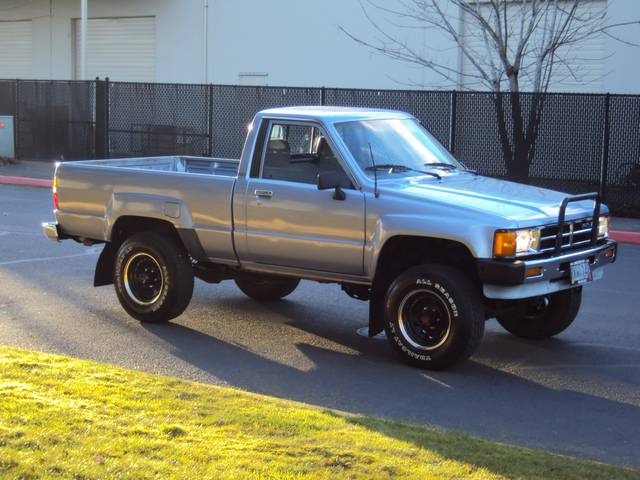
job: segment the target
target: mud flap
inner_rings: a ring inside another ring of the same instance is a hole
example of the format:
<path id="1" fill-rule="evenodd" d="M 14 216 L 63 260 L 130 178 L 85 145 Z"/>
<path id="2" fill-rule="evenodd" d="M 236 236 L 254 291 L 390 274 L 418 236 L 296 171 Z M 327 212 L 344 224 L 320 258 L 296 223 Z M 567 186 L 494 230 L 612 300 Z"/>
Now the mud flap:
<path id="1" fill-rule="evenodd" d="M 112 243 L 106 243 L 100 255 L 96 266 L 94 278 L 94 287 L 109 285 L 114 283 L 114 266 L 118 248 Z"/>
<path id="2" fill-rule="evenodd" d="M 385 289 L 381 287 L 377 281 L 373 286 L 369 303 L 369 321 L 368 336 L 373 337 L 384 330 L 385 315 L 384 311 Z"/>

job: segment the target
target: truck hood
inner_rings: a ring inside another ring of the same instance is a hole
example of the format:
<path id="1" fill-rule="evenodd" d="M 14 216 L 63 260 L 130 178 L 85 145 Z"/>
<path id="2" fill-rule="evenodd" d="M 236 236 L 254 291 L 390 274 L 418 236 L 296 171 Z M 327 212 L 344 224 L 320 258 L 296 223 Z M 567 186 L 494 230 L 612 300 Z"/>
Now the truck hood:
<path id="1" fill-rule="evenodd" d="M 424 176 L 404 178 L 385 181 L 380 183 L 380 191 L 392 191 L 420 200 L 447 205 L 500 217 L 515 222 L 524 227 L 557 221 L 562 200 L 570 194 L 512 182 L 460 172 L 442 175 L 442 180 Z M 566 210 L 566 219 L 584 218 L 593 214 L 594 202 L 590 200 L 569 203 Z"/>

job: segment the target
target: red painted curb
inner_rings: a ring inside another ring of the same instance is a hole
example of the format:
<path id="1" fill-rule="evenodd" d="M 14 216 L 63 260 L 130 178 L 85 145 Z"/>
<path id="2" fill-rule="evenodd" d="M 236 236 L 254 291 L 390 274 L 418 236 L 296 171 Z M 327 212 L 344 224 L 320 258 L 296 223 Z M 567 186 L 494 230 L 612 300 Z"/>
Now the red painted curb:
<path id="1" fill-rule="evenodd" d="M 609 231 L 609 237 L 619 242 L 640 245 L 640 232 L 622 231 Z"/>
<path id="2" fill-rule="evenodd" d="M 52 181 L 47 179 L 42 179 L 25 177 L 7 176 L 0 176 L 0 184 L 16 185 L 25 186 L 52 188 Z"/>

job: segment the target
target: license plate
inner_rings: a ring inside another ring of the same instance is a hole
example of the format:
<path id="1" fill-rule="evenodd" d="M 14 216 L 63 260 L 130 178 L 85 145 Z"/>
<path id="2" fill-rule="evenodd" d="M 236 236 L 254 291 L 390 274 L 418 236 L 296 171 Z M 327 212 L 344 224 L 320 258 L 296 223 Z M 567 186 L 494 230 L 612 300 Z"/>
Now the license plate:
<path id="1" fill-rule="evenodd" d="M 590 264 L 588 259 L 573 262 L 570 264 L 571 284 L 583 284 L 589 282 L 593 280 Z"/>

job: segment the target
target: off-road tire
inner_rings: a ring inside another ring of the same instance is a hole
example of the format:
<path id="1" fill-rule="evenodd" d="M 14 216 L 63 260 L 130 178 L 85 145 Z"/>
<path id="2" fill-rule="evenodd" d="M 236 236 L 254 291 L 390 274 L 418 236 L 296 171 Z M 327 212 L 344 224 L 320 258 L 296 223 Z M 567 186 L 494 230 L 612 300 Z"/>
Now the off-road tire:
<path id="1" fill-rule="evenodd" d="M 298 278 L 284 277 L 280 276 L 257 274 L 242 274 L 236 277 L 234 280 L 239 289 L 248 296 L 259 301 L 274 301 L 282 299 L 292 293 L 297 287 L 300 281 Z"/>
<path id="2" fill-rule="evenodd" d="M 114 281 L 117 297 L 125 311 L 134 318 L 142 322 L 166 322 L 180 315 L 187 308 L 192 296 L 194 285 L 194 275 L 190 257 L 183 247 L 176 241 L 152 232 L 144 232 L 132 235 L 123 242 L 118 251 L 114 268 Z"/>
<path id="3" fill-rule="evenodd" d="M 533 299 L 526 299 L 519 301 L 515 307 L 497 315 L 497 320 L 504 329 L 516 336 L 528 339 L 545 339 L 556 335 L 567 329 L 575 319 L 580 309 L 582 294 L 582 287 L 577 287 Z M 536 309 L 536 304 L 545 307 Z"/>
<path id="4" fill-rule="evenodd" d="M 388 288 L 385 300 L 385 329 L 387 337 L 394 349 L 406 363 L 425 369 L 438 370 L 447 368 L 470 357 L 480 343 L 484 333 L 485 318 L 483 305 L 478 287 L 461 272 L 449 266 L 437 264 L 424 264 L 409 269 L 399 275 Z"/>

